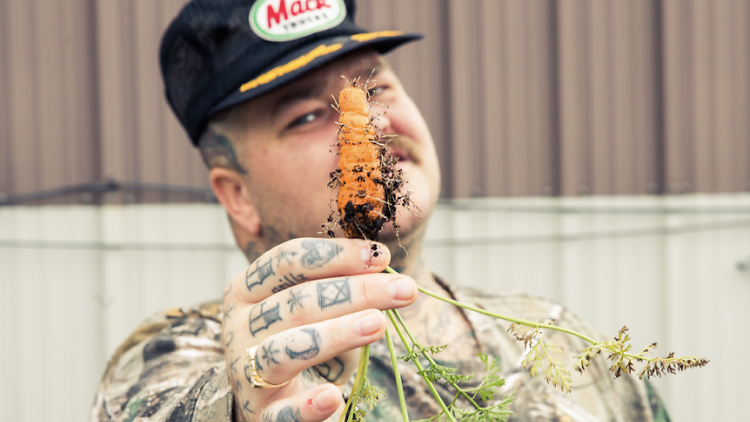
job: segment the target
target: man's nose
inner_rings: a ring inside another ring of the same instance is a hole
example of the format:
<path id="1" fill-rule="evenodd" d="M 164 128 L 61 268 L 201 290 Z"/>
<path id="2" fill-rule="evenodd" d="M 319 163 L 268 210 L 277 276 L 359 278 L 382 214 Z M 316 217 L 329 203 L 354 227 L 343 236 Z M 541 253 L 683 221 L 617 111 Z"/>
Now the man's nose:
<path id="1" fill-rule="evenodd" d="M 372 123 L 378 128 L 380 133 L 386 134 L 390 133 L 391 127 L 391 120 L 387 112 L 388 110 L 384 107 L 379 107 L 379 109 L 375 111 L 374 110 L 376 118 Z"/>

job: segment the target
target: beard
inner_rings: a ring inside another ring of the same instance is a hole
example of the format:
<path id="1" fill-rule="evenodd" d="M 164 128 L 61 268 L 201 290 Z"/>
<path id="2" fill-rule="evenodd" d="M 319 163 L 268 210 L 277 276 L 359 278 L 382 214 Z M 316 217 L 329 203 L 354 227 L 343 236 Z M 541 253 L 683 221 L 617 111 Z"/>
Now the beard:
<path id="1" fill-rule="evenodd" d="M 398 158 L 399 162 L 410 161 L 414 162 L 416 164 L 422 164 L 423 158 L 422 151 L 419 146 L 419 144 L 409 137 L 402 135 L 392 135 L 384 138 L 385 142 L 384 143 L 392 155 Z"/>

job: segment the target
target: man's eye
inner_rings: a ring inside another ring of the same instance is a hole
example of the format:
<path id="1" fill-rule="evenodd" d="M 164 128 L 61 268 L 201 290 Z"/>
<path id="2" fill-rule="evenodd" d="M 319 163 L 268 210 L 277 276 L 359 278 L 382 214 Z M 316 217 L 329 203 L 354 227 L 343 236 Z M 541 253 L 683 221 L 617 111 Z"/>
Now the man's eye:
<path id="1" fill-rule="evenodd" d="M 368 93 L 369 97 L 373 97 L 378 95 L 382 93 L 385 89 L 385 87 L 383 86 L 378 86 L 380 87 L 375 87 L 369 90 L 368 89 Z"/>
<path id="2" fill-rule="evenodd" d="M 318 112 L 312 112 L 304 115 L 296 119 L 290 123 L 289 128 L 292 128 L 310 123 L 317 119 L 319 114 Z"/>

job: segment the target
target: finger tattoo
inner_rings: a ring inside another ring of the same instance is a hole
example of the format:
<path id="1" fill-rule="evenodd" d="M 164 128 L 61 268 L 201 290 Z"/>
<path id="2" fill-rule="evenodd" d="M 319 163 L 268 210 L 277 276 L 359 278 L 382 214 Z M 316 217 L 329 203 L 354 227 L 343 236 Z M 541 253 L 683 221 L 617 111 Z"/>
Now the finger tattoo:
<path id="1" fill-rule="evenodd" d="M 232 319 L 231 313 L 235 308 L 237 306 L 232 306 L 225 310 L 224 317 L 226 319 Z"/>
<path id="2" fill-rule="evenodd" d="M 347 302 L 351 303 L 351 297 L 349 283 L 348 279 L 344 278 L 345 279 L 334 280 L 327 282 L 321 282 L 317 284 L 318 303 L 321 309 L 342 303 Z"/>
<path id="3" fill-rule="evenodd" d="M 255 414 L 255 412 L 249 408 L 249 401 L 245 401 L 245 403 L 243 405 L 243 410 L 252 414 Z"/>
<path id="4" fill-rule="evenodd" d="M 310 328 L 304 328 L 300 331 L 307 334 L 310 336 L 310 341 L 309 345 L 306 349 L 300 350 L 292 350 L 288 345 L 285 349 L 287 356 L 292 359 L 297 359 L 306 360 L 316 356 L 320 350 L 319 346 L 320 340 L 320 336 L 316 329 Z"/>
<path id="5" fill-rule="evenodd" d="M 287 262 L 290 266 L 292 263 L 292 257 L 293 257 L 299 254 L 296 252 L 287 252 L 282 250 L 278 253 L 277 258 L 278 264 L 280 264 L 282 260 Z"/>
<path id="6" fill-rule="evenodd" d="M 280 316 L 280 305 L 279 303 L 267 310 L 264 310 L 265 302 L 255 306 L 251 310 L 249 320 L 249 329 L 252 336 L 254 337 L 257 332 L 267 329 L 272 324 L 283 319 Z M 256 316 L 254 316 L 257 308 L 258 312 Z"/>
<path id="7" fill-rule="evenodd" d="M 291 313 L 295 307 L 304 308 L 302 301 L 302 299 L 309 298 L 309 295 L 303 294 L 304 293 L 303 289 L 296 293 L 294 290 L 289 290 L 289 298 L 287 302 L 289 306 L 289 312 Z"/>
<path id="8" fill-rule="evenodd" d="M 274 357 L 275 354 L 280 353 L 280 349 L 274 349 L 273 346 L 274 341 L 272 340 L 268 347 L 261 346 L 262 354 L 261 358 L 265 360 L 266 366 L 270 366 L 271 363 L 276 364 L 280 364 Z"/>
<path id="9" fill-rule="evenodd" d="M 264 413 L 263 422 L 301 422 L 300 412 L 299 408 L 295 409 L 291 406 L 287 406 L 282 408 L 277 415 L 275 420 L 271 419 L 271 415 L 265 414 Z"/>
<path id="10" fill-rule="evenodd" d="M 334 358 L 326 362 L 324 362 L 316 366 L 315 367 L 317 371 L 322 377 L 331 382 L 334 382 L 338 380 L 342 374 L 344 370 L 344 364 L 343 360 L 335 356 Z"/>
<path id="11" fill-rule="evenodd" d="M 308 280 L 308 278 L 302 274 L 295 275 L 291 273 L 287 275 L 283 276 L 283 281 L 279 278 L 280 285 L 276 286 L 272 289 L 272 293 L 277 293 L 288 288 L 296 285 Z"/>
<path id="12" fill-rule="evenodd" d="M 258 285 L 262 285 L 271 275 L 275 275 L 272 266 L 273 259 L 271 257 L 266 263 L 261 265 L 256 261 L 255 269 L 251 272 L 249 267 L 246 273 L 246 280 L 245 280 L 247 289 L 251 291 L 254 286 Z"/>
<path id="13" fill-rule="evenodd" d="M 318 268 L 327 263 L 342 251 L 344 249 L 335 243 L 327 240 L 319 239 L 307 239 L 302 242 L 302 246 L 305 251 L 303 256 L 301 257 L 300 262 L 303 267 L 310 269 Z"/>
<path id="14" fill-rule="evenodd" d="M 319 372 L 311 368 L 308 368 L 302 372 L 303 378 L 311 382 L 315 381 L 317 379 L 322 379 L 322 377 Z"/>

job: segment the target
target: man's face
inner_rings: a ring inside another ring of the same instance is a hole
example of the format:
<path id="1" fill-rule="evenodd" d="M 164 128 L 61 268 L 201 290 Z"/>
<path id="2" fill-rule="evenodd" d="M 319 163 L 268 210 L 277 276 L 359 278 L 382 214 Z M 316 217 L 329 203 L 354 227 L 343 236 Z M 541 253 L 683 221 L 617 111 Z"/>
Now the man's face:
<path id="1" fill-rule="evenodd" d="M 335 207 L 336 192 L 326 186 L 331 173 L 338 165 L 336 138 L 338 114 L 332 107 L 333 99 L 346 84 L 342 75 L 351 80 L 358 77 L 365 82 L 375 70 L 368 88 L 376 105 L 371 110 L 380 115 L 374 122 L 383 135 L 398 135 L 388 141 L 394 155 L 398 156 L 412 200 L 421 211 L 417 217 L 407 210 L 398 210 L 397 221 L 402 239 L 426 221 L 438 198 L 440 181 L 438 163 L 432 138 L 420 112 L 404 90 L 395 74 L 375 52 L 365 51 L 346 56 L 283 87 L 235 108 L 232 112 L 232 120 L 242 119 L 242 130 L 233 136 L 242 164 L 248 171 L 243 180 L 256 207 L 267 236 L 269 228 L 275 229 L 281 237 L 315 236 L 324 231 L 322 226 Z M 380 237 L 385 242 L 394 236 L 391 228 Z"/>

